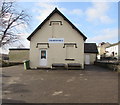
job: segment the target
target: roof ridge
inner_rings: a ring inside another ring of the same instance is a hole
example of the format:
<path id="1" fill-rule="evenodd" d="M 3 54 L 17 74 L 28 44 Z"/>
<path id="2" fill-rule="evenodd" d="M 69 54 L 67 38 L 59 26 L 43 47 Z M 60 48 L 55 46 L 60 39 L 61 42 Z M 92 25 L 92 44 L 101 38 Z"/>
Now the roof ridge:
<path id="1" fill-rule="evenodd" d="M 97 44 L 95 43 L 84 43 L 87 44 Z"/>

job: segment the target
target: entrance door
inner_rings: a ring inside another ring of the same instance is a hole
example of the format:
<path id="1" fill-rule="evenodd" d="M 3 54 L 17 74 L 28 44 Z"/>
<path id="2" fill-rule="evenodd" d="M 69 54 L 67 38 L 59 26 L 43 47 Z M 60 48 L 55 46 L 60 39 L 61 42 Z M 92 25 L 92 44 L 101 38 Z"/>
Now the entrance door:
<path id="1" fill-rule="evenodd" d="M 40 52 L 40 66 L 47 66 L 47 50 L 45 49 L 41 49 Z"/>
<path id="2" fill-rule="evenodd" d="M 85 57 L 85 64 L 90 64 L 90 57 L 91 56 L 87 55 Z"/>

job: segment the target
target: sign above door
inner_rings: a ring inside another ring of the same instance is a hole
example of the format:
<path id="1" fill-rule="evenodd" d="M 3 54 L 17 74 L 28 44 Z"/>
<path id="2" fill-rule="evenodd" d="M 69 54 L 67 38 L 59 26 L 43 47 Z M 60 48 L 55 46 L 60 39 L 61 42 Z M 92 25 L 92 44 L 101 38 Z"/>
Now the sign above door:
<path id="1" fill-rule="evenodd" d="M 48 38 L 48 42 L 51 43 L 64 43 L 64 38 Z"/>

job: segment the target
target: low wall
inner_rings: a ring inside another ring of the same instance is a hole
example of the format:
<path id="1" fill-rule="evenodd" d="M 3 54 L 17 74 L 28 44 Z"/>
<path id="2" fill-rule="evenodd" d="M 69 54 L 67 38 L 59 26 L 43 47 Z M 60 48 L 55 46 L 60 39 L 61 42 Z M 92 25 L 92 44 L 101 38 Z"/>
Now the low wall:
<path id="1" fill-rule="evenodd" d="M 21 63 L 26 60 L 29 60 L 29 49 L 10 49 L 9 56 L 9 62 L 17 62 Z"/>
<path id="2" fill-rule="evenodd" d="M 2 62 L 1 64 L 0 62 L 0 66 L 3 67 L 15 66 L 16 65 L 22 64 L 24 63 L 16 62 Z"/>
<path id="3" fill-rule="evenodd" d="M 108 68 L 114 71 L 120 71 L 120 63 L 118 62 L 95 62 L 95 65 L 102 66 L 100 67 Z"/>

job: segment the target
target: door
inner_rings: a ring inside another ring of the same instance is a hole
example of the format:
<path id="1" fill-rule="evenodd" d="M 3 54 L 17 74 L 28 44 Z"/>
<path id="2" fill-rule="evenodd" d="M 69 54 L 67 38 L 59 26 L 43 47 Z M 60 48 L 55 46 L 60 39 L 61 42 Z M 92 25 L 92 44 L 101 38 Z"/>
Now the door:
<path id="1" fill-rule="evenodd" d="M 40 52 L 40 66 L 47 66 L 47 50 L 45 49 L 41 49 Z"/>
<path id="2" fill-rule="evenodd" d="M 87 55 L 85 57 L 85 64 L 90 64 L 90 57 L 91 56 Z"/>

